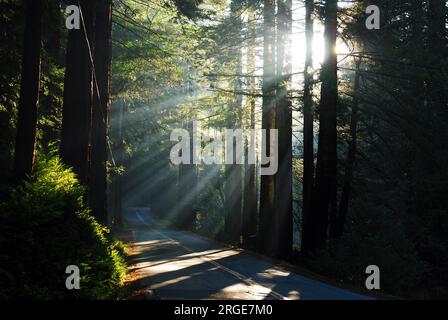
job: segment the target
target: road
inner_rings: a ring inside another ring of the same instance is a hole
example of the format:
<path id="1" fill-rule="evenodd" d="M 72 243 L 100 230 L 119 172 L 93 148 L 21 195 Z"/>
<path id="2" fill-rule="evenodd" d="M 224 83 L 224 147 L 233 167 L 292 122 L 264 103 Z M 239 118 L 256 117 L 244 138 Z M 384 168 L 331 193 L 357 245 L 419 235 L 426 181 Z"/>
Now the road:
<path id="1" fill-rule="evenodd" d="M 167 229 L 158 225 L 150 215 L 149 209 L 143 208 L 129 208 L 124 215 L 132 235 L 133 241 L 129 254 L 130 272 L 130 281 L 133 291 L 133 295 L 139 299 L 227 299 L 258 300 L 284 299 L 341 300 L 365 300 L 371 298 L 297 274 L 254 254 L 240 250 L 230 248 L 211 240 L 200 237 L 190 233 Z"/>

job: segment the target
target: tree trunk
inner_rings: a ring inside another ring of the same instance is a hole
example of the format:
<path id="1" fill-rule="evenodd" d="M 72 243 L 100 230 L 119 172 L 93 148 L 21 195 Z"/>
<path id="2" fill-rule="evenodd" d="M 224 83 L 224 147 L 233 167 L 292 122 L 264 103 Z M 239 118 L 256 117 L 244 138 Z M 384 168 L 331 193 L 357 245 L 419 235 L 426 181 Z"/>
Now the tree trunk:
<path id="1" fill-rule="evenodd" d="M 275 111 L 276 118 L 275 120 L 278 131 L 278 170 L 275 176 L 275 211 L 271 214 L 275 214 L 276 220 L 276 229 L 274 233 L 276 246 L 276 256 L 283 258 L 289 258 L 292 252 L 293 240 L 292 190 L 292 105 L 288 95 L 288 86 L 290 86 L 292 69 L 291 60 L 291 45 L 289 36 L 292 31 L 292 13 L 291 8 L 292 4 L 292 0 L 277 0 L 278 11 L 277 36 L 277 105 Z"/>
<path id="2" fill-rule="evenodd" d="M 263 37 L 264 41 L 263 62 L 263 79 L 262 92 L 263 96 L 262 109 L 262 129 L 266 129 L 266 141 L 261 143 L 266 149 L 266 154 L 270 155 L 270 129 L 275 129 L 275 34 L 275 11 L 274 0 L 264 0 L 263 17 L 264 15 Z M 260 221 L 258 239 L 259 249 L 264 252 L 270 254 L 275 250 L 271 242 L 270 233 L 274 228 L 275 191 L 275 182 L 274 175 L 261 175 L 260 198 Z"/>
<path id="3" fill-rule="evenodd" d="M 17 128 L 17 133 L 15 147 L 14 172 L 14 180 L 19 181 L 25 178 L 32 173 L 34 164 L 38 108 L 39 102 L 40 74 L 42 12 L 43 0 L 28 0 L 26 3 L 26 21 L 24 35 L 24 44 L 22 60 L 22 69 L 20 93 Z"/>
<path id="4" fill-rule="evenodd" d="M 302 223 L 302 240 L 301 247 L 302 251 L 307 252 L 313 248 L 313 224 L 314 217 L 312 208 L 313 204 L 314 167 L 314 134 L 313 125 L 314 117 L 312 92 L 313 86 L 313 77 L 312 73 L 313 63 L 313 44 L 314 22 L 313 16 L 314 8 L 314 0 L 306 0 L 305 7 L 306 7 L 305 24 L 306 46 L 306 56 L 304 70 L 303 116 L 303 186 Z"/>
<path id="5" fill-rule="evenodd" d="M 246 245 L 257 232 L 257 209 L 256 186 L 256 168 L 255 164 L 249 164 L 246 160 L 245 171 L 244 191 L 243 212 L 243 224 L 242 229 L 243 241 Z M 247 73 L 251 76 L 255 74 L 255 59 L 256 61 L 255 46 L 256 34 L 255 27 L 256 23 L 255 21 L 256 17 L 254 9 L 249 7 L 248 10 L 248 27 L 247 60 Z M 255 129 L 255 97 L 248 96 L 249 118 L 249 129 Z M 256 89 L 256 84 L 255 80 L 252 76 L 249 80 L 248 89 L 251 94 L 255 93 Z M 247 154 L 248 146 L 246 143 L 246 156 Z"/>
<path id="6" fill-rule="evenodd" d="M 358 99 L 360 80 L 360 74 L 359 70 L 361 61 L 360 58 L 356 63 L 356 70 L 354 86 L 354 95 L 351 113 L 350 128 L 350 139 L 348 147 L 348 153 L 346 161 L 343 185 L 339 207 L 337 222 L 333 236 L 339 237 L 343 234 L 345 225 L 346 217 L 348 210 L 354 171 L 355 159 L 357 147 L 357 127 L 358 121 L 359 99 Z"/>
<path id="7" fill-rule="evenodd" d="M 89 184 L 89 201 L 94 215 L 102 224 L 107 224 L 107 207 L 106 203 L 107 177 L 107 163 L 108 155 L 107 150 L 108 120 L 110 100 L 111 55 L 111 31 L 112 5 L 110 0 L 99 0 L 96 12 L 95 31 L 95 43 L 94 58 L 95 74 L 98 86 L 94 86 L 93 100 L 91 141 L 92 145 L 91 150 L 91 168 Z"/>
<path id="8" fill-rule="evenodd" d="M 61 146 L 60 150 L 62 159 L 67 165 L 72 166 L 74 171 L 78 176 L 82 184 L 88 185 L 89 155 L 89 141 L 91 124 L 92 98 L 92 68 L 89 47 L 86 40 L 85 33 L 86 33 L 89 41 L 92 45 L 96 1 L 86 0 L 80 0 L 83 21 L 79 30 L 73 29 L 68 31 L 68 38 L 66 60 L 66 67 L 64 85 L 63 110 L 63 117 L 61 137 Z M 78 1 L 71 1 L 72 4 L 78 5 Z"/>
<path id="9" fill-rule="evenodd" d="M 236 144 L 234 141 L 233 164 L 225 164 L 226 174 L 225 193 L 226 197 L 225 232 L 232 241 L 241 243 L 242 213 L 242 164 L 236 164 Z M 231 52 L 232 60 L 232 69 L 234 69 L 236 75 L 241 74 L 242 69 L 241 52 L 240 46 L 242 26 L 241 13 L 242 8 L 239 0 L 233 0 L 230 7 L 231 13 L 231 27 L 234 41 Z M 240 129 L 242 125 L 242 95 L 237 93 L 229 103 L 230 109 L 228 113 L 227 129 Z M 236 92 L 240 92 L 242 88 L 241 82 L 238 76 L 233 79 L 233 87 Z"/>
<path id="10" fill-rule="evenodd" d="M 330 224 L 334 225 L 336 217 L 337 203 L 337 187 L 336 183 L 337 167 L 337 140 L 336 121 L 338 97 L 337 66 L 336 48 L 337 26 L 337 0 L 327 0 L 325 4 L 324 59 L 321 74 L 322 85 L 321 86 L 321 99 L 319 109 L 319 137 L 317 161 L 313 212 L 316 216 L 316 223 L 313 232 L 314 239 L 313 243 L 318 247 L 322 246 L 326 243 L 329 220 L 330 218 Z"/>

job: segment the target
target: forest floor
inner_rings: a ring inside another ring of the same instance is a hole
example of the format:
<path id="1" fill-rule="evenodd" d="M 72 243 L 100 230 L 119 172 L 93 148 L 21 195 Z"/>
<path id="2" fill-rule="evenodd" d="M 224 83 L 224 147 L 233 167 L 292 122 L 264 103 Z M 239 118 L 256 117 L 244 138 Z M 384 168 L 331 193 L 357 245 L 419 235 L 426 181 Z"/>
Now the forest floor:
<path id="1" fill-rule="evenodd" d="M 287 299 L 325 299 L 364 300 L 373 298 L 365 295 L 355 293 L 293 272 L 283 266 L 245 250 L 231 248 L 211 240 L 186 232 L 168 229 L 154 220 L 147 208 L 129 208 L 125 213 L 127 228 L 129 275 L 127 281 L 130 299 L 231 299 L 254 300 Z"/>

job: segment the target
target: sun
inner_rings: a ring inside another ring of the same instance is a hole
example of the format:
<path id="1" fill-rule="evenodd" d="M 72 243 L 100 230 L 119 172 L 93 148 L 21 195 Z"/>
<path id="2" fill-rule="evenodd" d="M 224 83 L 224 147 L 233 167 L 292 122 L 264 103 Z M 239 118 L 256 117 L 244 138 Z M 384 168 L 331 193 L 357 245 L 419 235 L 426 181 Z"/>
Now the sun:
<path id="1" fill-rule="evenodd" d="M 305 61 L 306 49 L 306 41 L 303 23 L 305 15 L 305 9 L 299 8 L 294 11 L 294 15 L 293 19 L 297 22 L 293 24 L 293 35 L 291 41 L 291 48 L 293 68 L 293 72 L 297 73 L 303 71 Z M 314 21 L 313 48 L 312 47 L 313 69 L 320 69 L 324 59 L 324 27 L 322 23 L 318 21 Z M 336 49 L 336 53 L 339 55 L 347 54 L 350 52 L 350 48 L 342 41 L 338 38 Z"/>

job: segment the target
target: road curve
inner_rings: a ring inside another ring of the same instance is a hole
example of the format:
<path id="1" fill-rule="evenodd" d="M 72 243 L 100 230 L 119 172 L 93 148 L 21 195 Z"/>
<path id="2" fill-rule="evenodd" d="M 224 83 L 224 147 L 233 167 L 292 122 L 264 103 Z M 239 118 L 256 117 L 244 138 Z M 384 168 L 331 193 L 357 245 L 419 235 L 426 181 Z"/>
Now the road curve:
<path id="1" fill-rule="evenodd" d="M 158 226 L 151 216 L 148 208 L 128 208 L 125 212 L 125 218 L 132 234 L 133 240 L 129 254 L 130 281 L 134 297 L 148 299 L 231 299 L 254 300 L 290 299 L 333 300 L 367 300 L 373 298 L 359 294 L 299 275 L 242 250 L 231 249 L 216 242 L 199 237 L 190 233 L 172 230 Z"/>

